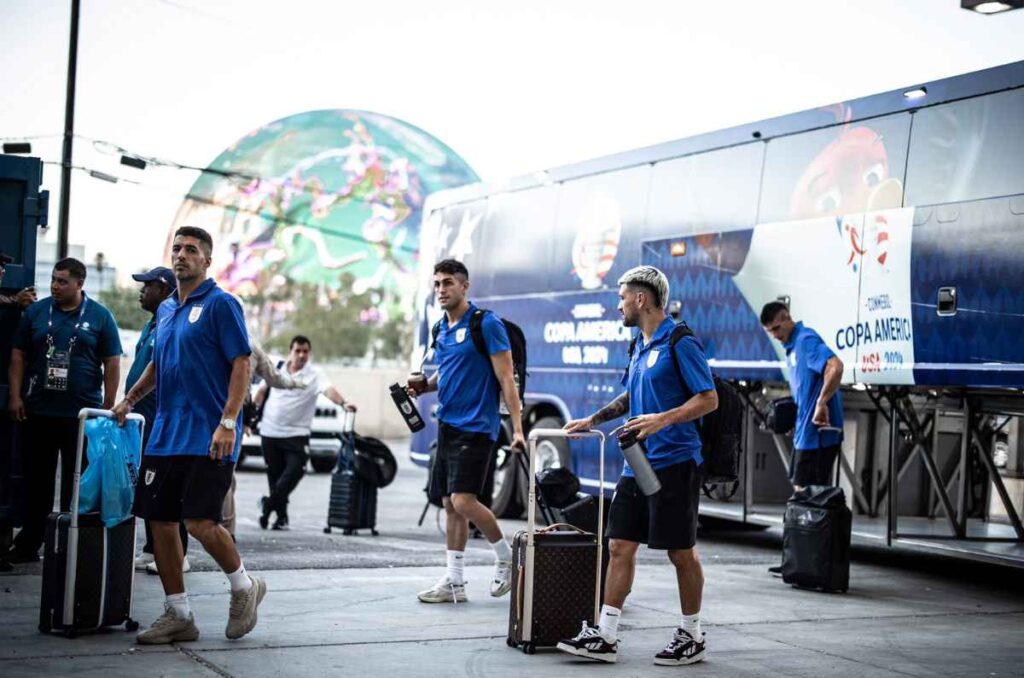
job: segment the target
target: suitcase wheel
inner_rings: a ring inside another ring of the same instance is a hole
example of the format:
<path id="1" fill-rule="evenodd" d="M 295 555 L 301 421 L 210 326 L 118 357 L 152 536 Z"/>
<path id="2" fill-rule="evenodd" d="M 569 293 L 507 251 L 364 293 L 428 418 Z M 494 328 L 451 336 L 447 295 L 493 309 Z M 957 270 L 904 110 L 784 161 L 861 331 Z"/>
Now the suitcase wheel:
<path id="1" fill-rule="evenodd" d="M 323 528 L 323 533 L 327 534 L 331 534 L 332 533 L 332 529 L 330 526 L 326 526 L 328 527 Z"/>
<path id="2" fill-rule="evenodd" d="M 343 531 L 343 535 L 348 536 L 355 534 L 355 530 L 353 529 L 344 529 Z"/>
<path id="3" fill-rule="evenodd" d="M 531 642 L 527 642 L 523 644 L 522 650 L 525 654 L 530 655 L 535 654 L 536 650 L 535 645 Z"/>
<path id="4" fill-rule="evenodd" d="M 38 627 L 39 632 L 44 634 L 48 633 L 52 631 L 52 625 L 48 622 L 41 622 Z"/>
<path id="5" fill-rule="evenodd" d="M 378 536 L 379 534 L 379 533 L 376 529 L 372 528 L 371 529 L 371 535 L 374 536 Z"/>
<path id="6" fill-rule="evenodd" d="M 516 645 L 515 641 L 510 637 L 506 637 L 506 643 L 508 647 L 515 647 Z"/>
<path id="7" fill-rule="evenodd" d="M 128 619 L 125 623 L 125 628 L 127 632 L 136 632 L 139 628 L 139 623 L 132 619 Z"/>
<path id="8" fill-rule="evenodd" d="M 71 639 L 75 638 L 77 636 L 76 629 L 69 627 L 64 630 L 64 634 L 66 638 Z"/>

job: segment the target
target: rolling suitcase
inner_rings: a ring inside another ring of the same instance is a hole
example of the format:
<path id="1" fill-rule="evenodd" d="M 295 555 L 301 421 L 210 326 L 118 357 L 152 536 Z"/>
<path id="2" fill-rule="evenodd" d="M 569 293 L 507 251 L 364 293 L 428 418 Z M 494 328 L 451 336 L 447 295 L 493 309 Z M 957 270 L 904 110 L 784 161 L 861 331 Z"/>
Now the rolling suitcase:
<path id="1" fill-rule="evenodd" d="M 848 591 L 849 575 L 849 557 L 852 522 L 852 513 L 847 506 L 843 490 L 837 487 L 823 486 L 809 486 L 794 494 L 787 504 L 784 518 L 782 574 L 784 582 L 803 588 L 813 588 L 831 592 Z"/>
<path id="2" fill-rule="evenodd" d="M 113 416 L 110 411 L 87 408 L 80 411 L 71 512 L 51 513 L 46 526 L 39 624 L 40 633 L 59 629 L 72 638 L 78 631 L 92 630 L 124 623 L 127 631 L 136 631 L 139 625 L 132 619 L 136 522 L 134 516 L 110 529 L 105 527 L 98 512 L 78 515 L 85 423 L 88 418 Z M 131 413 L 127 418 L 144 428 L 144 417 Z"/>
<path id="3" fill-rule="evenodd" d="M 561 640 L 576 634 L 582 622 L 593 623 L 598 618 L 599 610 L 602 551 L 599 547 L 603 539 L 603 495 L 598 502 L 597 534 L 564 524 L 557 524 L 538 530 L 535 525 L 537 510 L 536 453 L 537 440 L 543 437 L 600 438 L 600 481 L 603 488 L 604 450 L 604 435 L 599 430 L 569 435 L 559 429 L 536 429 L 530 432 L 530 462 L 527 529 L 517 532 L 513 539 L 512 585 L 507 643 L 511 647 L 521 647 L 526 654 L 533 654 L 538 647 L 553 647 Z"/>
<path id="4" fill-rule="evenodd" d="M 365 481 L 355 470 L 354 455 L 354 413 L 345 411 L 343 429 L 340 437 L 342 442 L 337 464 L 331 478 L 331 486 L 327 518 L 327 525 L 324 529 L 324 533 L 330 534 L 333 528 L 341 528 L 344 535 L 351 535 L 362 529 L 369 529 L 374 537 L 378 535 L 375 525 L 376 521 L 377 487 Z"/>

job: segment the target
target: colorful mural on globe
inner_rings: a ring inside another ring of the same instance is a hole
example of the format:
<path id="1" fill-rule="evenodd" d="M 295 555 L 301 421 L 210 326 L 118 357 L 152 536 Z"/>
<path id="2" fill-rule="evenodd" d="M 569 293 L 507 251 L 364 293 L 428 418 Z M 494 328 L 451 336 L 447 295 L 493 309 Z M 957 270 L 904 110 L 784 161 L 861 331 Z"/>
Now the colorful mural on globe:
<path id="1" fill-rule="evenodd" d="M 319 110 L 288 116 L 252 131 L 223 151 L 194 183 L 175 218 L 169 237 L 180 225 L 194 225 L 209 229 L 215 240 L 213 272 L 219 283 L 247 301 L 259 298 L 260 325 L 273 324 L 298 303 L 294 295 L 314 290 L 324 298 L 343 290 L 360 294 L 373 290 L 376 302 L 361 315 L 364 321 L 382 323 L 412 300 L 422 207 L 427 194 L 480 180 L 476 174 L 456 153 L 425 131 L 395 118 L 371 112 L 351 110 Z"/>

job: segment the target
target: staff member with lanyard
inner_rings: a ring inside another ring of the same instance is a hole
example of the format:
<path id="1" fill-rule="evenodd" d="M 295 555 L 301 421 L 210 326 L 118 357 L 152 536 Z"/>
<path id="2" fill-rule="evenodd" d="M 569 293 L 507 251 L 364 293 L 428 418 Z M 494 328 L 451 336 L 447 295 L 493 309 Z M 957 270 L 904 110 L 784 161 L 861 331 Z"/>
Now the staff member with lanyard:
<path id="1" fill-rule="evenodd" d="M 70 510 L 78 426 L 77 412 L 82 408 L 112 408 L 119 383 L 121 347 L 115 320 L 106 308 L 86 296 L 83 290 L 86 273 L 85 264 L 69 257 L 56 263 L 51 277 L 51 297 L 32 304 L 23 314 L 14 341 L 9 370 L 10 394 L 8 408 L 13 419 L 24 423 L 22 439 L 24 471 L 28 496 L 23 529 L 16 537 L 11 552 L 11 562 L 30 562 L 38 560 L 38 551 L 43 542 L 46 517 L 53 508 L 53 497 L 58 453 L 61 460 L 60 509 Z M 83 469 L 88 461 L 83 456 Z"/>

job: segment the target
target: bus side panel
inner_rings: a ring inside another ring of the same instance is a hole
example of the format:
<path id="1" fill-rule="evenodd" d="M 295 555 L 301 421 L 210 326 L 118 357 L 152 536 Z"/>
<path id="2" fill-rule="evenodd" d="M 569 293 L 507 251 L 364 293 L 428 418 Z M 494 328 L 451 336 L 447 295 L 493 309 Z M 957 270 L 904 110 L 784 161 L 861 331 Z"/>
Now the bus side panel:
<path id="1" fill-rule="evenodd" d="M 724 378 L 781 381 L 783 377 L 778 365 L 779 357 L 759 322 L 759 309 L 752 308 L 733 279 L 747 258 L 753 230 L 744 230 L 725 233 L 711 233 L 690 237 L 661 240 L 645 243 L 643 251 L 643 263 L 656 266 L 667 275 L 670 287 L 670 299 L 681 302 L 680 317 L 688 323 L 702 343 L 714 371 Z"/>
<path id="2" fill-rule="evenodd" d="M 1024 382 L 1024 270 L 1024 196 L 1016 196 L 917 208 L 913 237 L 912 278 L 915 366 L 915 382 L 925 385 L 951 385 L 984 387 L 1021 386 Z M 937 305 L 938 291 L 944 287 L 956 288 L 957 312 L 951 315 L 939 315 Z"/>

